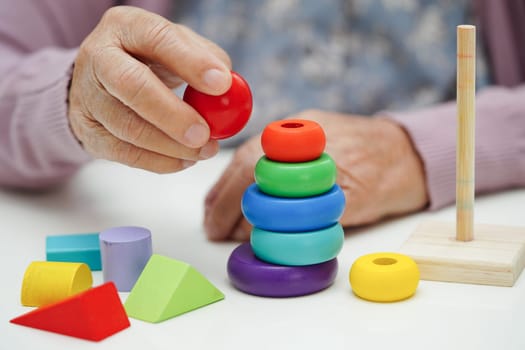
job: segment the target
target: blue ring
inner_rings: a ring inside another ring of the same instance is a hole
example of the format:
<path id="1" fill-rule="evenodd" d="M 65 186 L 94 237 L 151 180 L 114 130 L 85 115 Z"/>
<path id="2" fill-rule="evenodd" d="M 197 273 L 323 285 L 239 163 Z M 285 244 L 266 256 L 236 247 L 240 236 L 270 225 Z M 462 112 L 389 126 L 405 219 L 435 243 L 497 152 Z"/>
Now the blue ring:
<path id="1" fill-rule="evenodd" d="M 259 190 L 256 184 L 253 184 L 248 187 L 243 196 L 241 203 L 242 212 L 250 224 L 256 227 L 264 230 L 291 233 L 319 230 L 336 224 L 342 215 L 345 207 L 345 200 L 344 193 L 338 185 L 334 185 L 329 191 L 321 195 L 317 196 L 298 198 L 288 198 L 271 196 L 266 194 Z"/>
<path id="2" fill-rule="evenodd" d="M 263 230 L 256 227 L 252 228 L 251 238 L 250 242 L 254 253 L 261 260 L 274 264 L 292 266 L 303 266 L 321 263 L 335 258 L 342 248 L 344 241 L 344 232 L 340 224 L 336 224 L 331 227 L 315 231 L 291 234 L 285 234 L 277 232 Z"/>

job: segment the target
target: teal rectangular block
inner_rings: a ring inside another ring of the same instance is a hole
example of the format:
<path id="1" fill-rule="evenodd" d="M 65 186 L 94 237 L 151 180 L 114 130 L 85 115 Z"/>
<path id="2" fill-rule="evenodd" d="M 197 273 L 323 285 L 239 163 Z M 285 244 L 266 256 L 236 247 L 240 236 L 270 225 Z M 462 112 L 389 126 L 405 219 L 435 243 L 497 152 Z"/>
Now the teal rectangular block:
<path id="1" fill-rule="evenodd" d="M 99 233 L 85 233 L 81 234 L 55 235 L 46 237 L 46 261 L 71 262 L 79 262 L 86 263 L 92 271 L 101 270 L 101 260 L 99 238 Z"/>

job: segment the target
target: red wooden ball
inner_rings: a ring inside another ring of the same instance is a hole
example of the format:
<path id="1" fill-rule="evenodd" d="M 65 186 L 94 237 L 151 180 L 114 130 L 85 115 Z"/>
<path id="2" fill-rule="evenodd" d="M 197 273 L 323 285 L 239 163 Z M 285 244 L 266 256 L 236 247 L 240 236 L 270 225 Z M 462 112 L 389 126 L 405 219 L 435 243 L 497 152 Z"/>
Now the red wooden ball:
<path id="1" fill-rule="evenodd" d="M 237 73 L 232 71 L 232 84 L 229 90 L 222 95 L 216 96 L 205 94 L 195 89 L 188 85 L 183 96 L 183 100 L 194 108 L 206 121 L 210 128 L 210 139 L 224 139 L 233 136 L 242 130 L 247 123 L 251 114 L 252 108 L 252 95 L 249 87 L 246 81 Z"/>

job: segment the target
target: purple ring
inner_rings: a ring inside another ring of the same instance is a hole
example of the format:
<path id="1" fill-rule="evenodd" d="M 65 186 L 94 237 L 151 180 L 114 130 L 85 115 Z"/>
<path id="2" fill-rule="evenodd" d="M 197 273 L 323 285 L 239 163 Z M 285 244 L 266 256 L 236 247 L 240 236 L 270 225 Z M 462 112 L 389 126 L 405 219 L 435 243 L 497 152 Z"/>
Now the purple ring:
<path id="1" fill-rule="evenodd" d="M 305 295 L 314 293 L 330 286 L 335 279 L 338 269 L 338 265 L 337 258 L 319 264 L 304 266 L 286 266 L 276 265 L 264 262 L 256 258 L 249 243 L 244 243 L 233 250 L 228 261 L 227 268 L 229 277 L 232 284 L 238 289 L 249 294 L 267 297 L 288 297 Z"/>

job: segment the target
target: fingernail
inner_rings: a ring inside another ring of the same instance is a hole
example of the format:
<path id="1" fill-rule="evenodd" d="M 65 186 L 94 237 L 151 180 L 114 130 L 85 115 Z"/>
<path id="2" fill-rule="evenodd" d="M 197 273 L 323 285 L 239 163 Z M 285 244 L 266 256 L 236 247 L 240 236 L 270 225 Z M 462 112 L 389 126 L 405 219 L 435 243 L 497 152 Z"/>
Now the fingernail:
<path id="1" fill-rule="evenodd" d="M 208 143 L 202 147 L 199 153 L 199 158 L 202 159 L 206 159 L 210 158 L 216 154 L 218 150 L 215 143 Z"/>
<path id="2" fill-rule="evenodd" d="M 184 169 L 188 168 L 192 166 L 197 162 L 189 160 L 184 160 L 182 163 L 182 168 Z"/>
<path id="3" fill-rule="evenodd" d="M 209 134 L 208 130 L 207 129 L 204 125 L 200 124 L 196 123 L 198 124 L 194 124 L 188 128 L 184 135 L 184 136 L 186 140 L 191 146 L 198 147 L 204 144 L 208 140 Z"/>
<path id="4" fill-rule="evenodd" d="M 227 83 L 229 79 L 228 74 L 230 74 L 217 69 L 209 69 L 204 74 L 203 79 L 206 85 L 214 91 L 219 92 L 217 93 L 225 92 Z"/>

